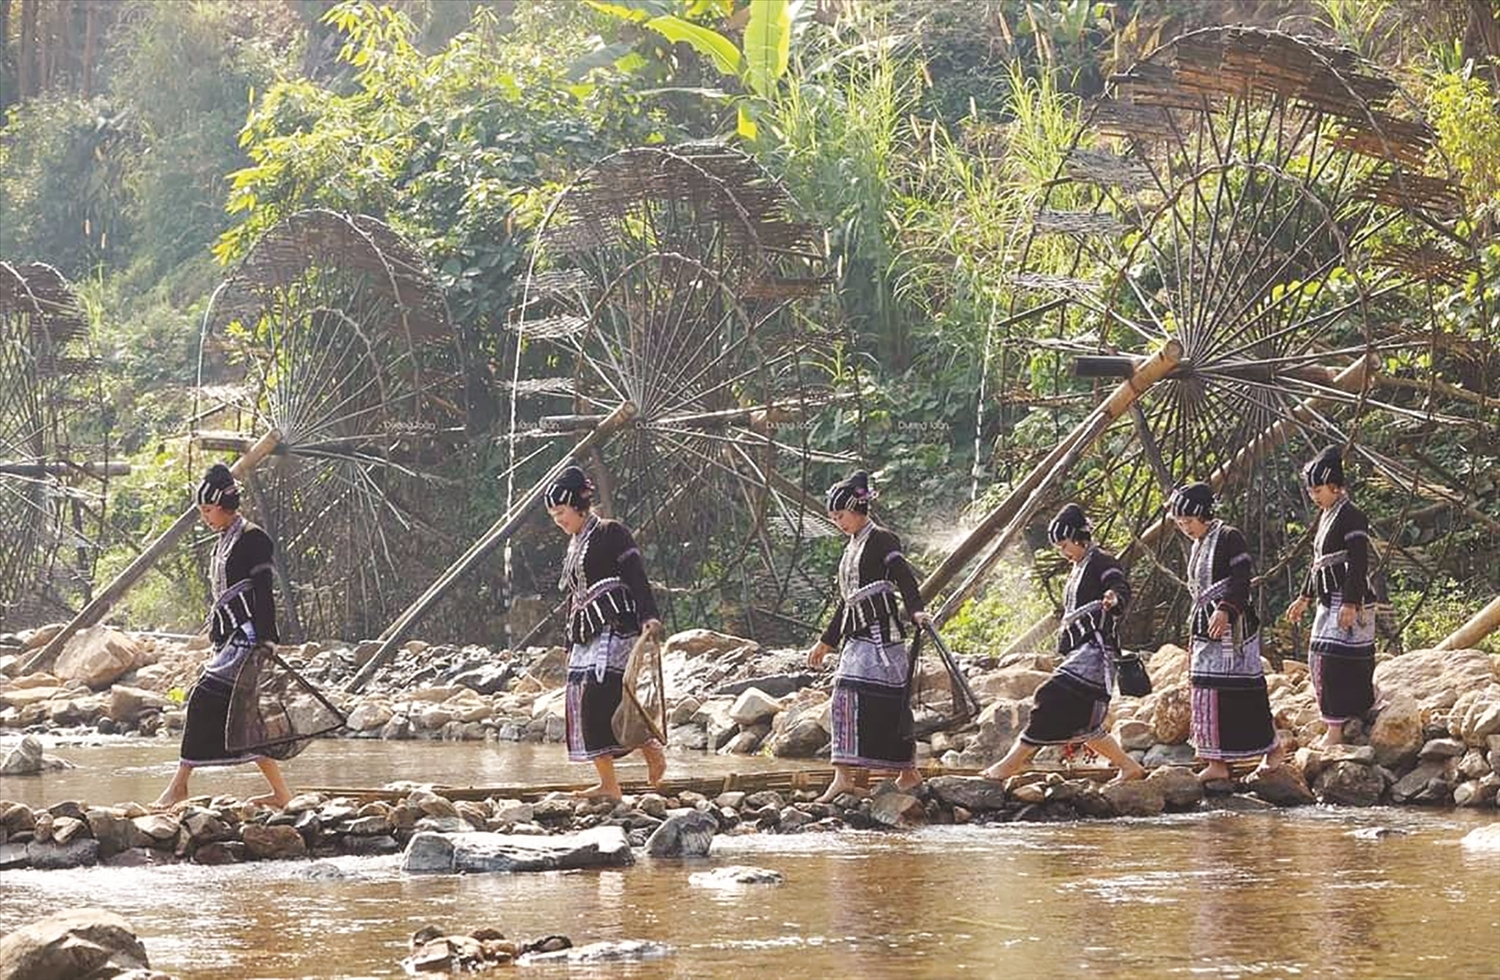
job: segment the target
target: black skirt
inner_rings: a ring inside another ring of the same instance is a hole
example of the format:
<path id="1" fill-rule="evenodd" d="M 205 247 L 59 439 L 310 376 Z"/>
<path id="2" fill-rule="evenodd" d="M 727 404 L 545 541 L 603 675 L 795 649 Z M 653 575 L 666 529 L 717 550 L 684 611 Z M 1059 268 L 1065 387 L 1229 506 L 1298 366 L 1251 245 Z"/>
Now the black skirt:
<path id="1" fill-rule="evenodd" d="M 181 763 L 195 767 L 236 764 L 255 760 L 262 757 L 257 753 L 231 753 L 226 747 L 226 730 L 233 688 L 232 683 L 212 674 L 205 673 L 194 686 L 188 698 L 184 731 L 180 751 Z"/>
<path id="2" fill-rule="evenodd" d="M 1020 737 L 1023 742 L 1033 745 L 1069 744 L 1092 741 L 1106 734 L 1104 727 L 1109 705 L 1109 697 L 1100 697 L 1099 691 L 1064 673 L 1056 673 L 1039 687 L 1033 696 L 1034 705 L 1026 728 Z"/>

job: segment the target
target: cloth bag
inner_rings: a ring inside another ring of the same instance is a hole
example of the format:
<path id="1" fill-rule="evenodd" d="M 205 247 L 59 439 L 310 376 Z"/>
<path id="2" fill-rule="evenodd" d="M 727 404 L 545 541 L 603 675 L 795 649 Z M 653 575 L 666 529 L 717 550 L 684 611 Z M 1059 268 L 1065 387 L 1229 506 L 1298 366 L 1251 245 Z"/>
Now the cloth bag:
<path id="1" fill-rule="evenodd" d="M 634 749 L 653 740 L 665 745 L 667 721 L 660 644 L 655 637 L 643 633 L 637 640 L 630 653 L 623 678 L 621 702 L 613 714 L 611 724 L 616 740 L 626 749 Z"/>
<path id="2" fill-rule="evenodd" d="M 1115 659 L 1114 664 L 1116 668 L 1117 686 L 1122 695 L 1137 697 L 1142 697 L 1152 692 L 1152 685 L 1148 672 L 1138 654 L 1132 653 L 1125 653 Z"/>

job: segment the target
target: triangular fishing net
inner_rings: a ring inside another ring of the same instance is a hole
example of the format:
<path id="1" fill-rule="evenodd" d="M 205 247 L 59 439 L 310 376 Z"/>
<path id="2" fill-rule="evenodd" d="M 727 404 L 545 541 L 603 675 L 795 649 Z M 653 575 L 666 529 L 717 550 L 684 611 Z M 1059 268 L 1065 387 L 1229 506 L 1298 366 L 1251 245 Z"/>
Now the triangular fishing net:
<path id="1" fill-rule="evenodd" d="M 621 703 L 612 717 L 612 728 L 618 742 L 625 748 L 635 748 L 653 739 L 665 745 L 667 718 L 660 642 L 652 636 L 643 633 L 631 650 L 623 679 Z"/>
<path id="2" fill-rule="evenodd" d="M 937 632 L 929 625 L 923 625 L 911 644 L 911 670 L 909 686 L 909 718 L 903 720 L 903 728 L 909 724 L 912 737 L 922 737 L 941 731 L 950 731 L 964 726 L 978 716 L 981 706 L 977 697 L 969 686 L 959 666 Z"/>
<path id="3" fill-rule="evenodd" d="M 226 722 L 225 747 L 232 754 L 257 754 L 280 760 L 290 759 L 301 752 L 313 738 L 339 730 L 346 725 L 346 716 L 268 646 L 260 645 L 245 657 L 236 675 Z"/>

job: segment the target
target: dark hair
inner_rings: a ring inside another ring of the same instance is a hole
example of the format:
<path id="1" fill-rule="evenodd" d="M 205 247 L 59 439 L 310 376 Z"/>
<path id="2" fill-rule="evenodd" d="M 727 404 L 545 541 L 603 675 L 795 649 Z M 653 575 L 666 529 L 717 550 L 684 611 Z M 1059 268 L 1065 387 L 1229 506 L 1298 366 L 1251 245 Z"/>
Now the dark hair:
<path id="1" fill-rule="evenodd" d="M 195 502 L 199 504 L 215 504 L 229 511 L 237 511 L 241 503 L 240 488 L 228 466 L 223 463 L 214 463 L 207 470 L 194 495 Z"/>
<path id="2" fill-rule="evenodd" d="M 569 505 L 580 512 L 587 513 L 591 508 L 594 486 L 582 469 L 574 464 L 564 469 L 546 491 L 544 497 L 546 506 Z"/>
<path id="3" fill-rule="evenodd" d="M 829 488 L 826 497 L 826 510 L 831 511 L 847 510 L 868 515 L 870 503 L 878 496 L 869 486 L 869 475 L 866 471 L 858 470 L 842 481 Z"/>

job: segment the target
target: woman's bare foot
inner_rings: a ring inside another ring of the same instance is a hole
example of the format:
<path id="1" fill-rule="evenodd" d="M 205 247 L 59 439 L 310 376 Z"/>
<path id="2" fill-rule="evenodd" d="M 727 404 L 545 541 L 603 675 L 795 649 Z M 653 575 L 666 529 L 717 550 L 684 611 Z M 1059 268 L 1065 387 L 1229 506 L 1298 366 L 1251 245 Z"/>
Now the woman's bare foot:
<path id="1" fill-rule="evenodd" d="M 1338 726 L 1330 725 L 1325 732 L 1314 744 L 1314 748 L 1324 749 L 1343 744 L 1342 730 L 1342 726 Z"/>
<path id="2" fill-rule="evenodd" d="M 900 771 L 894 782 L 895 788 L 905 793 L 922 786 L 923 779 L 920 773 L 914 768 Z"/>
<path id="3" fill-rule="evenodd" d="M 1261 764 L 1257 766 L 1252 776 L 1261 776 L 1276 770 L 1281 767 L 1285 760 L 1287 753 L 1286 743 L 1278 739 L 1274 748 L 1266 754 Z"/>
<path id="4" fill-rule="evenodd" d="M 1009 756 L 981 771 L 979 777 L 996 782 L 1003 782 L 1020 771 L 1025 763 L 1020 758 Z"/>
<path id="5" fill-rule="evenodd" d="M 622 799 L 623 793 L 619 785 L 616 783 L 612 785 L 596 784 L 574 794 L 579 797 L 586 799 L 606 799 L 618 801 Z"/>
<path id="6" fill-rule="evenodd" d="M 258 805 L 271 806 L 278 808 L 284 808 L 292 797 L 272 792 L 250 797 L 247 802 Z"/>
<path id="7" fill-rule="evenodd" d="M 1121 766 L 1117 775 L 1108 782 L 1114 784 L 1138 780 L 1145 778 L 1146 770 L 1141 764 L 1129 759 L 1129 766 Z"/>
<path id="8" fill-rule="evenodd" d="M 1219 780 L 1226 780 L 1230 778 L 1231 774 L 1227 764 L 1221 760 L 1213 760 L 1202 770 L 1196 775 L 1201 782 L 1209 782 Z"/>
<path id="9" fill-rule="evenodd" d="M 159 812 L 167 811 L 185 801 L 187 794 L 175 794 L 165 790 L 160 797 L 147 806 L 148 810 Z"/>
<path id="10" fill-rule="evenodd" d="M 667 764 L 663 750 L 659 745 L 649 744 L 642 747 L 642 752 L 647 764 L 647 782 L 653 787 L 659 787 L 665 775 Z"/>
<path id="11" fill-rule="evenodd" d="M 820 803 L 831 803 L 839 796 L 845 794 L 857 796 L 862 795 L 860 788 L 854 780 L 842 777 L 834 779 L 827 789 L 814 801 Z"/>

